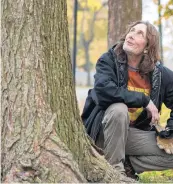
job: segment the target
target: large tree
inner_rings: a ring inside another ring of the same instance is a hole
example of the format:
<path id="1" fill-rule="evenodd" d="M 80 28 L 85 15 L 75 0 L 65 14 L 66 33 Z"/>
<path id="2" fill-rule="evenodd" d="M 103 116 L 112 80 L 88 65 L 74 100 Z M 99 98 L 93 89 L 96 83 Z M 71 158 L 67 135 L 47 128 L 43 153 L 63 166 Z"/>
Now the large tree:
<path id="1" fill-rule="evenodd" d="M 142 16 L 142 0 L 124 0 L 126 1 L 120 0 L 108 0 L 108 8 L 109 6 L 108 15 L 108 43 L 109 47 L 113 45 L 119 40 L 121 35 L 125 32 L 126 28 L 127 25 L 132 22 L 139 20 L 141 20 Z"/>
<path id="2" fill-rule="evenodd" d="M 2 182 L 42 182 L 46 183 L 71 182 L 113 182 L 126 181 L 126 177 L 121 179 L 119 175 L 94 148 L 88 138 L 83 127 L 79 113 L 72 76 L 71 62 L 70 59 L 67 17 L 66 0 L 20 0 L 16 1 L 8 0 L 2 0 L 2 84 L 2 133 L 1 131 L 2 138 L 1 142 L 2 150 L 2 163 L 1 168 Z"/>

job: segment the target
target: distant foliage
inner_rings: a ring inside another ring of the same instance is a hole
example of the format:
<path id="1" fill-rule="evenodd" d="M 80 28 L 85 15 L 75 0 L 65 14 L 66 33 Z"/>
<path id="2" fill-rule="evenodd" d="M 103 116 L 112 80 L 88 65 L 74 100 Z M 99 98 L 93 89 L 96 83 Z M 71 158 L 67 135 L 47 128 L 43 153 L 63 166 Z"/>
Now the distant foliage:
<path id="1" fill-rule="evenodd" d="M 167 19 L 173 16 L 173 0 L 170 0 L 165 4 L 160 3 L 162 4 L 158 7 L 161 13 L 161 17 Z M 157 6 L 158 4 L 158 0 L 153 0 L 153 1 Z"/>
<path id="2" fill-rule="evenodd" d="M 162 7 L 163 13 L 163 17 L 166 18 L 166 19 L 171 17 L 172 15 L 173 17 L 173 0 L 169 0 L 167 4 L 166 3 L 165 7 Z"/>
<path id="3" fill-rule="evenodd" d="M 101 0 L 78 0 L 78 10 L 77 31 L 77 67 L 80 67 L 85 65 L 85 54 L 82 42 L 82 36 L 84 36 L 85 40 L 90 40 L 92 32 L 94 36 L 90 45 L 89 51 L 90 55 L 90 61 L 93 65 L 91 66 L 94 66 L 97 60 L 103 52 L 104 53 L 107 49 L 107 32 L 108 28 L 107 24 L 108 16 L 108 9 L 104 2 Z M 69 27 L 70 47 L 72 51 L 73 45 L 73 5 L 74 5 L 72 0 L 68 0 L 67 2 L 68 8 L 68 17 Z M 94 26 L 91 26 L 95 14 L 97 14 L 95 19 Z"/>

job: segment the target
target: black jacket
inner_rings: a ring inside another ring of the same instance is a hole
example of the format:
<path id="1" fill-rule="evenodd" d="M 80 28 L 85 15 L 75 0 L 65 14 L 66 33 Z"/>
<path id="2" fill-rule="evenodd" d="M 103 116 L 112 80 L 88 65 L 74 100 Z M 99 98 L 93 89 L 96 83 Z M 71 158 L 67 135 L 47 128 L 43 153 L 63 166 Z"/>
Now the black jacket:
<path id="1" fill-rule="evenodd" d="M 96 69 L 95 80 L 94 88 L 89 90 L 88 94 L 83 111 L 82 116 L 81 116 L 85 126 L 87 132 L 93 140 L 96 140 L 98 133 L 101 129 L 103 116 L 105 111 L 111 104 L 121 102 L 126 104 L 130 108 L 137 108 L 144 107 L 144 108 L 148 105 L 150 99 L 151 98 L 154 103 L 160 112 L 162 102 L 171 110 L 170 117 L 167 122 L 167 126 L 173 129 L 173 72 L 164 66 L 158 61 L 154 70 L 155 71 L 150 72 L 151 91 L 150 98 L 143 93 L 133 91 L 129 91 L 127 88 L 128 76 L 127 63 L 126 59 L 118 59 L 112 47 L 108 52 L 102 55 L 99 59 L 96 65 Z M 135 122 L 135 127 L 143 130 L 147 130 L 150 128 L 149 124 L 152 118 L 147 118 L 147 111 L 144 109 Z"/>

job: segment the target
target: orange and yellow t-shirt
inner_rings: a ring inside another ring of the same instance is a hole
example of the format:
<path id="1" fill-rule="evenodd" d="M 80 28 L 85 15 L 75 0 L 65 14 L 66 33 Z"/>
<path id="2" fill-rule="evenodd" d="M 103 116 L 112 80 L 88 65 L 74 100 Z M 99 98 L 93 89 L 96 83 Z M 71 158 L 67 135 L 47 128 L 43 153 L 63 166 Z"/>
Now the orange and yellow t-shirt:
<path id="1" fill-rule="evenodd" d="M 150 95 L 150 91 L 151 87 L 150 85 L 149 78 L 146 76 L 142 77 L 139 73 L 138 71 L 128 70 L 128 84 L 127 86 L 129 91 L 134 91 L 141 92 L 148 96 Z M 133 123 L 138 117 L 143 110 L 142 106 L 141 108 L 130 108 L 128 109 L 129 113 L 130 121 L 132 125 Z"/>

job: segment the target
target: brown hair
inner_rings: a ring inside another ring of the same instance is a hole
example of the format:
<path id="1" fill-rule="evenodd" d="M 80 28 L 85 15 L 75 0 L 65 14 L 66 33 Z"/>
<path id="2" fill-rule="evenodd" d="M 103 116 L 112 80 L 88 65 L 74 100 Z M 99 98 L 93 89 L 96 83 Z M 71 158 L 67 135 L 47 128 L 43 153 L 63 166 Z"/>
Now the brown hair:
<path id="1" fill-rule="evenodd" d="M 116 55 L 117 54 L 120 58 L 125 53 L 123 49 L 123 45 L 125 40 L 126 35 L 128 34 L 131 28 L 138 24 L 145 24 L 147 27 L 147 31 L 146 35 L 147 39 L 147 50 L 148 52 L 143 54 L 143 56 L 139 65 L 139 71 L 141 74 L 145 74 L 148 73 L 154 69 L 155 64 L 159 59 L 160 61 L 160 48 L 159 37 L 159 33 L 153 25 L 147 21 L 138 21 L 129 25 L 127 30 L 123 36 L 120 39 L 115 48 Z"/>

